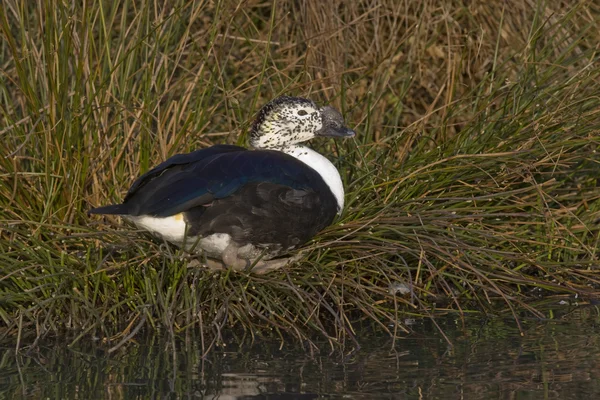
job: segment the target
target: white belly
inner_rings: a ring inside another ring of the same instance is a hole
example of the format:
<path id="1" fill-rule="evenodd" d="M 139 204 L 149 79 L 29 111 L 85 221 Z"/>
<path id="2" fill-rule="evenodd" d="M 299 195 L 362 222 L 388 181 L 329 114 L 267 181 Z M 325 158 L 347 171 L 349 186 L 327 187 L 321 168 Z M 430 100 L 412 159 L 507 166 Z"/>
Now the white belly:
<path id="1" fill-rule="evenodd" d="M 147 216 L 130 216 L 126 217 L 140 228 L 148 231 L 180 247 L 191 253 L 200 253 L 205 252 L 209 257 L 220 258 L 225 249 L 231 244 L 231 235 L 224 233 L 216 233 L 202 238 L 194 237 L 186 237 L 186 223 L 182 213 L 176 215 L 162 218 Z M 242 258 L 252 259 L 261 255 L 261 250 L 256 248 L 249 243 L 240 247 L 238 251 L 238 256 Z M 270 257 L 263 257 L 266 259 Z"/>

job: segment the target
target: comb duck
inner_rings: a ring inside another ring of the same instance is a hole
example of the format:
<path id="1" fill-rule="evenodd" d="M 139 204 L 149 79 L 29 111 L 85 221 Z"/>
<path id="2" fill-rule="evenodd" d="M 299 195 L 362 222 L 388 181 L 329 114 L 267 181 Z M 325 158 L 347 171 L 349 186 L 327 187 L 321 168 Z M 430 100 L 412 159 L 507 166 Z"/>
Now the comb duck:
<path id="1" fill-rule="evenodd" d="M 317 136 L 338 137 L 352 137 L 356 133 L 345 126 L 342 115 L 332 107 L 318 107 L 314 102 L 303 98 L 282 96 L 265 105 L 259 112 L 250 132 L 250 143 L 254 150 L 232 145 L 217 145 L 185 154 L 175 155 L 139 177 L 132 185 L 122 203 L 92 209 L 88 213 L 120 215 L 140 228 L 154 233 L 191 253 L 202 253 L 206 255 L 205 265 L 212 269 L 231 268 L 237 270 L 252 268 L 252 272 L 263 273 L 285 266 L 291 259 L 276 259 L 303 244 L 332 222 L 336 214 L 341 213 L 344 205 L 344 190 L 338 170 L 327 158 L 300 144 Z"/>

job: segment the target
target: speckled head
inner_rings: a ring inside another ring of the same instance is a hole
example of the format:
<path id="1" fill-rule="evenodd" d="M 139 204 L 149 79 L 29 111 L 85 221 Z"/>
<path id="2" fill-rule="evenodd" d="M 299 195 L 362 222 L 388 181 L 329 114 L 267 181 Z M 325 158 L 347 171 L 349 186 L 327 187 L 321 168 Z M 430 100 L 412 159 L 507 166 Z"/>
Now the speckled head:
<path id="1" fill-rule="evenodd" d="M 254 148 L 271 149 L 281 148 L 307 141 L 317 136 L 353 137 L 355 132 L 345 127 L 342 115 L 332 107 L 326 107 L 320 108 L 312 101 L 304 98 L 296 97 L 281 96 L 270 102 L 261 109 L 251 129 L 250 136 L 250 143 Z"/>

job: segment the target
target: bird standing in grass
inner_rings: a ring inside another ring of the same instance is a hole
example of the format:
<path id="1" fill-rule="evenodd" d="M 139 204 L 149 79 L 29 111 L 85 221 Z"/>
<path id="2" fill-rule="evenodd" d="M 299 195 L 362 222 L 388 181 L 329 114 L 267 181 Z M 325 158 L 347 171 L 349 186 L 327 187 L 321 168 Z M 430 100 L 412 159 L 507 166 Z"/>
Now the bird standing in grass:
<path id="1" fill-rule="evenodd" d="M 352 137 L 356 133 L 345 126 L 342 115 L 332 107 L 318 107 L 314 102 L 303 98 L 282 96 L 270 102 L 261 109 L 251 129 L 250 142 L 255 151 L 232 145 L 217 145 L 186 154 L 175 155 L 138 178 L 129 190 L 122 204 L 94 208 L 88 213 L 120 215 L 136 224 L 140 228 L 150 231 L 192 253 L 203 253 L 207 256 L 204 264 L 211 269 L 231 268 L 236 270 L 249 269 L 259 274 L 284 267 L 292 258 L 275 258 L 286 254 L 306 242 L 333 221 L 335 215 L 341 213 L 344 205 L 344 190 L 340 176 L 334 165 L 322 155 L 300 144 L 317 136 Z"/>

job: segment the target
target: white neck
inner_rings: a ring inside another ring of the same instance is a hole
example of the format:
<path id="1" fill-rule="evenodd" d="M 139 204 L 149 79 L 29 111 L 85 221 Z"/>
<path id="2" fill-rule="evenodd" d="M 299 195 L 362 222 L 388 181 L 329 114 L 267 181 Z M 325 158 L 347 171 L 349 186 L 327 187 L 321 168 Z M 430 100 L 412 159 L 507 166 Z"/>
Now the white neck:
<path id="1" fill-rule="evenodd" d="M 298 159 L 318 172 L 330 189 L 337 200 L 338 208 L 338 214 L 341 214 L 344 206 L 344 190 L 341 178 L 337 169 L 327 158 L 307 147 L 299 145 L 291 145 L 280 149 L 281 151 Z"/>

